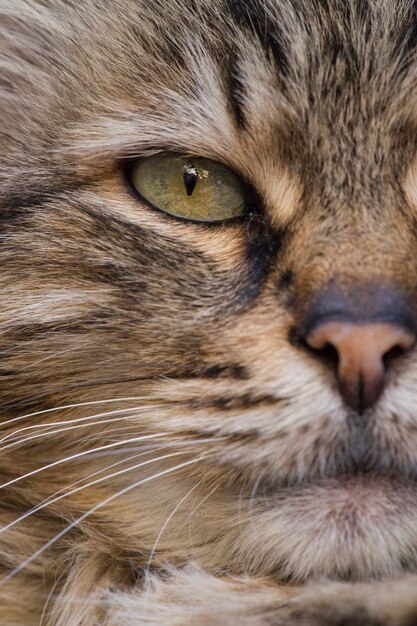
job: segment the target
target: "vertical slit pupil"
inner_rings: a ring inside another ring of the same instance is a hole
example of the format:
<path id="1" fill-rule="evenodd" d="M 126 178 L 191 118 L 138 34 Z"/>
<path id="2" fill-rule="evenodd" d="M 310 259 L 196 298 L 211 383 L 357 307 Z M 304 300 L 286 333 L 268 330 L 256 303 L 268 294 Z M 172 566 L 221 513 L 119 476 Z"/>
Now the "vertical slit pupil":
<path id="1" fill-rule="evenodd" d="M 183 175 L 187 196 L 191 196 L 195 188 L 197 181 L 197 171 L 195 167 L 189 164 L 186 168 Z"/>

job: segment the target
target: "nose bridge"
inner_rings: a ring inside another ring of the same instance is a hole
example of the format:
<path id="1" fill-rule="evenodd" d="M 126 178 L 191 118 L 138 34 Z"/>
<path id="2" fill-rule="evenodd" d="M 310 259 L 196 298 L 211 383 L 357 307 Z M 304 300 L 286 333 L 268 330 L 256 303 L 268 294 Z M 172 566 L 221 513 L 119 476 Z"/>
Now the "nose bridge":
<path id="1" fill-rule="evenodd" d="M 386 384 L 399 369 L 398 363 L 414 348 L 416 337 L 417 271 L 416 236 L 401 206 L 400 194 L 395 194 L 386 179 L 381 182 L 381 192 L 373 195 L 365 175 L 361 180 L 350 180 L 350 185 L 332 186 L 332 193 L 326 194 L 327 182 L 319 182 L 320 193 L 310 195 L 310 205 L 305 207 L 303 217 L 293 229 L 286 242 L 286 256 L 280 257 L 293 273 L 286 302 L 293 319 L 290 337 L 301 348 L 331 368 L 340 393 L 345 403 L 357 413 L 361 413 L 376 403 Z"/>
<path id="2" fill-rule="evenodd" d="M 336 307 L 338 299 L 345 308 L 355 309 L 357 315 L 366 310 L 370 303 L 378 308 L 392 308 L 393 304 L 388 302 L 389 298 L 403 297 L 400 292 L 408 293 L 415 292 L 417 271 L 417 236 L 401 210 L 377 207 L 373 210 L 364 208 L 355 214 L 346 207 L 324 213 L 317 205 L 310 210 L 306 209 L 302 220 L 295 226 L 289 239 L 283 257 L 285 265 L 291 269 L 294 277 L 292 294 L 298 310 L 304 309 L 304 303 L 311 303 L 330 289 Z"/>
<path id="3" fill-rule="evenodd" d="M 335 277 L 326 288 L 319 292 L 309 304 L 302 324 L 304 334 L 309 334 L 313 327 L 330 321 L 345 322 L 352 324 L 370 323 L 393 324 L 413 333 L 416 329 L 416 314 L 412 301 L 400 287 L 388 284 L 366 283 L 361 276 L 361 268 L 357 267 L 357 282 L 347 287 L 343 287 L 343 277 Z"/>

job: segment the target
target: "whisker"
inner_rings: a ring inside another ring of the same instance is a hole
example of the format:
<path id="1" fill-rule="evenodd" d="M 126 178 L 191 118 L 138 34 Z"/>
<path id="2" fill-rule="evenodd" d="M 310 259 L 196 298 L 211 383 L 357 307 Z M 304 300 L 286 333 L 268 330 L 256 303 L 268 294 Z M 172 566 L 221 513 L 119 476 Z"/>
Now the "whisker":
<path id="1" fill-rule="evenodd" d="M 178 445 L 186 446 L 204 443 L 210 443 L 214 439 L 202 439 L 198 440 L 181 442 L 179 441 L 150 447 L 144 452 L 139 453 L 100 469 L 92 473 L 87 476 L 72 483 L 66 487 L 59 490 L 33 507 L 23 515 L 9 523 L 7 526 L 0 528 L 0 533 L 3 532 L 33 514 L 62 499 L 75 493 L 82 488 L 67 492 L 66 490 L 74 487 L 110 469 L 155 451 L 155 449 L 159 449 L 163 447 L 174 447 Z M 82 489 L 90 487 L 101 481 L 93 481 L 83 486 Z M 115 477 L 118 473 L 107 475 L 102 480 Z M 136 465 L 123 471 L 130 471 L 130 469 L 136 469 L 142 465 L 141 463 L 139 466 Z M 135 451 L 142 449 L 138 446 Z M 208 494 L 211 495 L 212 491 Z"/>
<path id="2" fill-rule="evenodd" d="M 185 495 L 178 503 L 175 507 L 170 513 L 166 519 L 157 536 L 153 546 L 150 553 L 146 567 L 144 571 L 145 578 L 149 573 L 156 550 L 162 535 L 169 523 L 181 506 L 185 501 L 195 490 L 204 481 L 202 479 L 188 491 Z"/>
<path id="3" fill-rule="evenodd" d="M 41 398 L 47 397 L 56 393 L 62 393 L 73 390 L 83 388 L 96 387 L 110 385 L 137 382 L 148 382 L 160 379 L 160 375 L 154 377 L 132 376 L 124 376 L 100 379 L 86 380 L 65 385 L 54 387 L 48 390 L 31 395 L 17 402 L 6 401 L 0 405 L 0 409 L 2 408 L 11 409 L 19 406 L 23 406 Z"/>
<path id="4" fill-rule="evenodd" d="M 116 415 L 122 413 L 122 414 L 141 410 L 142 408 L 147 410 L 154 407 L 148 407 L 134 407 L 130 409 L 122 409 L 100 413 L 73 419 L 46 423 L 36 424 L 20 428 L 7 435 L 0 439 L 0 443 L 3 443 L 21 433 L 33 430 L 64 425 L 84 422 L 98 418 L 105 417 L 111 415 Z"/>
<path id="5" fill-rule="evenodd" d="M 1 427 L 7 426 L 12 423 L 25 419 L 34 417 L 39 415 L 51 413 L 57 411 L 94 405 L 99 404 L 103 404 L 117 402 L 142 400 L 146 397 L 136 396 L 130 397 L 124 397 L 93 401 L 63 405 L 56 407 L 33 412 L 7 420 L 1 423 Z"/>
<path id="6" fill-rule="evenodd" d="M 47 550 L 75 527 L 81 523 L 87 518 L 98 510 L 125 494 L 140 486 L 157 478 L 164 476 L 201 461 L 206 457 L 202 456 L 188 461 L 168 469 L 162 471 L 154 475 L 141 480 L 129 485 L 123 489 L 103 500 L 68 525 L 29 557 L 0 580 L 0 586 L 5 584 Z"/>
<path id="7" fill-rule="evenodd" d="M 71 491 L 63 493 L 52 499 L 43 502 L 6 525 L 0 528 L 0 534 L 8 530 L 31 515 L 61 500 L 87 488 L 101 483 L 105 481 L 149 464 L 175 456 L 185 454 L 185 451 L 180 451 L 165 455 L 126 468 L 92 481 L 86 485 L 79 486 Z"/>
<path id="8" fill-rule="evenodd" d="M 133 446 L 131 447 L 126 447 L 121 450 L 112 450 L 106 451 L 99 453 L 93 453 L 90 458 L 100 458 L 108 456 L 114 456 L 122 454 L 126 452 L 133 452 L 142 449 L 146 448 L 146 446 Z M 189 443 L 179 440 L 175 442 L 169 443 L 156 444 L 151 448 L 154 449 L 157 447 L 172 446 L 191 445 L 194 443 L 205 443 L 223 441 L 225 438 L 220 438 L 199 439 Z"/>
<path id="9" fill-rule="evenodd" d="M 242 509 L 243 491 L 244 491 L 246 486 L 244 482 L 243 482 L 240 488 L 238 498 L 238 520 L 242 521 Z"/>
<path id="10" fill-rule="evenodd" d="M 206 495 L 199 501 L 197 505 L 193 507 L 190 513 L 190 519 L 195 513 L 214 492 L 218 490 L 220 485 L 218 484 L 217 484 L 209 491 L 207 495 Z"/>
<path id="11" fill-rule="evenodd" d="M 61 464 L 80 458 L 87 455 L 92 452 L 102 451 L 100 450 L 108 449 L 128 443 L 156 438 L 167 435 L 169 433 L 164 432 L 151 435 L 144 435 L 144 436 L 131 439 L 123 440 L 95 448 L 65 457 L 64 459 L 60 459 L 35 470 L 33 470 L 22 476 L 17 477 L 7 482 L 0 485 L 0 489 L 2 489 L 18 482 L 19 481 Z"/>
<path id="12" fill-rule="evenodd" d="M 219 489 L 219 485 L 220 484 L 216 485 L 209 491 L 207 495 L 203 497 L 197 505 L 193 507 L 189 515 L 188 522 L 188 534 L 192 550 L 194 553 L 194 546 L 193 544 L 191 526 L 192 518 L 195 513 L 208 499 L 213 493 Z"/>
<path id="13" fill-rule="evenodd" d="M 138 453 L 102 468 L 76 481 L 57 491 L 49 496 L 18 518 L 9 524 L 9 528 L 46 507 L 59 500 L 59 496 L 62 494 L 67 495 L 71 495 L 72 491 L 68 492 L 67 489 L 72 490 L 77 485 L 84 483 L 94 477 L 122 464 L 127 463 L 135 459 L 155 451 L 156 447 L 154 445 L 152 448 L 148 448 L 146 452 Z M 6 527 L 4 528 L 0 528 L 0 533 L 7 529 Z M 88 488 L 92 484 L 87 484 L 84 488 Z"/>
<path id="14" fill-rule="evenodd" d="M 27 437 L 22 437 L 5 445 L 0 448 L 0 452 L 32 440 L 59 433 L 101 424 L 130 419 L 134 419 L 136 415 L 129 417 L 124 414 L 129 411 L 137 413 L 139 412 L 138 407 L 130 410 L 129 409 L 106 413 L 101 415 L 112 415 L 123 413 L 123 416 L 118 418 L 112 418 L 108 420 L 94 421 L 91 423 L 85 423 L 58 429 L 54 429 Z M 87 421 L 88 418 L 79 418 L 75 420 L 69 420 L 68 423 L 83 421 Z M 37 428 L 47 428 L 55 424 L 51 423 L 49 424 L 37 425 Z M 98 414 L 88 419 L 98 418 L 100 414 Z M 143 410 L 149 410 L 149 407 L 143 407 Z M 8 436 L 6 436 L 2 441 L 7 440 Z M 33 427 L 27 427 L 28 430 Z"/>
<path id="15" fill-rule="evenodd" d="M 155 450 L 156 446 L 150 447 L 144 447 L 146 451 L 139 453 L 135 454 L 106 466 L 106 467 L 99 469 L 55 492 L 46 498 L 37 505 L 33 507 L 27 512 L 30 513 L 35 512 L 39 506 L 49 504 L 53 498 L 58 496 L 63 493 L 66 493 L 66 490 L 74 488 L 77 485 L 85 482 L 96 476 L 105 472 L 115 467 L 128 462 L 134 459 L 144 455 L 149 454 Z M 137 450 L 141 449 L 138 446 Z"/>
<path id="16" fill-rule="evenodd" d="M 62 493 L 67 489 L 71 489 L 76 485 L 84 482 L 90 479 L 94 476 L 98 475 L 112 468 L 128 462 L 134 459 L 162 448 L 181 446 L 187 446 L 205 443 L 209 443 L 220 440 L 211 438 L 209 439 L 198 439 L 191 441 L 185 441 L 163 442 L 165 443 L 149 446 L 138 446 L 117 451 L 110 451 L 106 454 L 125 454 L 129 452 L 141 452 L 111 464 L 92 473 L 87 476 L 72 483 L 66 487 L 59 490 L 31 509 L 30 512 L 41 504 L 50 503 L 50 500 Z M 95 458 L 100 456 L 98 454 L 92 457 Z M 92 455 L 88 457 L 90 459 Z"/>
<path id="17" fill-rule="evenodd" d="M 19 371 L 24 371 L 40 364 L 41 363 L 66 353 L 73 352 L 79 349 L 78 345 L 74 346 L 72 346 L 63 350 L 48 355 L 36 361 L 32 362 L 25 366 L 20 369 Z"/>
<path id="18" fill-rule="evenodd" d="M 254 506 L 254 502 L 261 480 L 261 476 L 258 476 L 256 480 L 249 496 L 248 509 L 249 517 L 252 514 Z"/>
<path id="19" fill-rule="evenodd" d="M 137 423 L 124 424 L 124 426 L 122 421 L 122 425 L 115 426 L 114 424 L 101 433 L 100 436 L 104 442 L 110 443 L 118 440 L 117 438 L 121 435 L 125 438 L 128 436 L 134 437 L 138 435 Z M 81 448 L 84 443 L 97 440 L 97 433 L 94 429 L 92 433 L 84 434 L 77 441 L 78 446 Z M 116 418 L 113 420 L 106 420 L 105 423 L 120 422 L 122 418 Z"/>
<path id="20" fill-rule="evenodd" d="M 46 616 L 46 611 L 47 613 L 48 606 L 54 594 L 56 588 L 61 581 L 63 577 L 63 573 L 61 573 L 61 574 L 55 581 L 46 599 L 39 622 L 38 626 L 42 626 L 43 623 Z"/>

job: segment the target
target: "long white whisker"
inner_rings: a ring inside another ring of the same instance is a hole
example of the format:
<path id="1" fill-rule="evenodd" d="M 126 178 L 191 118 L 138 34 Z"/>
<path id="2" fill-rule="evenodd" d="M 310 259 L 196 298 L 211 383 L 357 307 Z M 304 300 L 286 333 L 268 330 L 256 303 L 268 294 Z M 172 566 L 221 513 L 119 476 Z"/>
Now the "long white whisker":
<path id="1" fill-rule="evenodd" d="M 135 454 L 106 466 L 106 467 L 99 469 L 55 492 L 46 498 L 27 512 L 29 515 L 36 511 L 42 505 L 50 504 L 53 499 L 63 493 L 67 493 L 67 490 L 73 488 L 77 485 L 85 482 L 96 476 L 105 472 L 117 466 L 121 465 L 139 457 L 149 454 L 155 450 L 157 446 L 150 446 L 148 447 L 144 447 L 147 451 Z M 139 446 L 136 450 L 140 450 Z"/>
<path id="2" fill-rule="evenodd" d="M 108 449 L 128 443 L 137 442 L 167 435 L 169 433 L 164 432 L 151 435 L 147 435 L 140 437 L 123 440 L 109 444 L 71 455 L 62 459 L 55 461 L 35 470 L 33 470 L 22 476 L 17 477 L 7 482 L 0 485 L 0 489 L 2 489 L 24 479 L 61 464 L 80 458 L 89 454 L 92 452 L 97 452 L 103 450 Z"/>
<path id="3" fill-rule="evenodd" d="M 94 477 L 122 464 L 130 462 L 134 459 L 145 455 L 155 451 L 156 447 L 152 446 L 144 452 L 138 453 L 111 464 L 86 476 L 55 492 L 32 508 L 24 514 L 17 518 L 6 527 L 0 529 L 0 533 L 39 511 L 60 499 L 61 494 L 68 496 L 73 493 L 72 489 L 78 485 L 84 483 Z M 87 488 L 94 483 L 89 483 L 83 486 Z M 109 478 L 110 478 L 115 475 L 110 475 Z M 136 450 L 140 450 L 139 446 Z"/>
<path id="4" fill-rule="evenodd" d="M 153 452 L 157 449 L 179 446 L 190 446 L 205 443 L 211 443 L 213 439 L 199 439 L 192 441 L 176 441 L 172 443 L 166 443 L 150 446 L 144 451 L 144 446 L 135 448 L 136 451 L 140 450 L 142 451 L 127 458 L 109 465 L 86 476 L 55 492 L 21 516 L 14 520 L 4 527 L 0 527 L 0 533 L 4 531 L 33 514 L 67 496 L 69 496 L 82 489 L 76 489 L 68 492 L 67 489 L 71 489 L 77 485 L 85 482 L 89 480 L 93 477 L 109 470 L 110 469 L 139 457 L 144 456 Z M 82 488 L 87 488 L 101 481 L 94 481 L 82 486 Z M 123 472 L 107 475 L 102 480 L 114 477 Z M 129 471 L 142 465 L 137 465 L 123 471 Z M 125 453 L 130 450 L 124 450 Z"/>
<path id="5" fill-rule="evenodd" d="M 122 409 L 118 409 L 111 411 L 103 412 L 75 419 L 52 422 L 48 423 L 34 424 L 20 428 L 6 435 L 0 439 L 0 443 L 3 443 L 7 440 L 12 438 L 19 433 L 41 428 L 45 428 L 49 426 L 55 426 L 78 423 L 113 415 L 135 412 L 139 412 L 143 410 L 148 410 L 154 408 L 153 404 L 148 406 L 144 406 Z"/>
<path id="6" fill-rule="evenodd" d="M 100 424 L 112 423 L 118 421 L 123 421 L 131 419 L 135 419 L 137 411 L 134 416 L 128 416 L 116 417 L 105 420 L 101 420 L 90 423 L 79 424 L 62 428 L 52 429 L 26 437 L 19 438 L 17 440 L 0 447 L 0 453 L 8 449 L 16 447 L 30 441 L 37 439 L 43 439 L 49 436 L 61 433 L 99 425 Z"/>
<path id="7" fill-rule="evenodd" d="M 170 513 L 166 519 L 157 536 L 153 546 L 150 553 L 146 567 L 144 571 L 144 576 L 146 577 L 150 570 L 153 559 L 158 545 L 162 535 L 171 520 L 176 513 L 184 502 L 195 490 L 203 481 L 202 479 L 188 491 L 182 499 L 178 503 L 175 507 Z"/>
<path id="8" fill-rule="evenodd" d="M 171 468 L 162 471 L 154 475 L 136 482 L 128 486 L 102 501 L 85 513 L 79 517 L 61 531 L 18 566 L 0 580 L 0 586 L 5 584 L 53 545 L 73 528 L 77 526 L 81 523 L 88 517 L 104 506 L 105 506 L 121 496 L 146 483 L 195 463 L 202 461 L 206 457 L 202 456 L 183 463 Z"/>
<path id="9" fill-rule="evenodd" d="M 8 530 L 31 515 L 61 500 L 87 488 L 101 483 L 115 477 L 144 466 L 164 459 L 185 454 L 183 450 L 158 457 L 126 468 L 92 481 L 86 485 L 79 486 L 71 491 L 61 494 L 54 498 L 43 502 L 13 521 L 0 528 L 0 534 Z"/>
<path id="10" fill-rule="evenodd" d="M 178 438 L 177 437 L 177 441 L 169 443 L 168 442 L 160 444 L 159 443 L 148 447 L 153 449 L 166 446 L 172 447 L 184 445 L 191 445 L 195 443 L 205 443 L 222 441 L 225 438 L 218 438 L 198 439 L 191 442 L 183 441 Z M 140 450 L 145 449 L 146 446 L 134 446 L 130 447 L 126 447 L 121 450 L 112 450 L 96 453 L 92 453 L 90 458 L 99 458 L 107 456 L 113 456 L 118 455 L 129 452 L 134 452 Z"/>
<path id="11" fill-rule="evenodd" d="M 93 405 L 127 401 L 131 401 L 142 400 L 146 397 L 136 396 L 131 397 L 126 397 L 84 402 L 72 404 L 63 405 L 56 407 L 42 410 L 30 413 L 7 420 L 1 423 L 2 428 L 3 427 L 15 422 L 40 415 L 50 413 L 57 411 L 70 409 Z"/>
<path id="12" fill-rule="evenodd" d="M 193 553 L 194 551 L 194 546 L 193 544 L 191 526 L 192 518 L 195 513 L 204 503 L 219 487 L 219 485 L 215 485 L 209 492 L 208 494 L 203 497 L 197 505 L 193 507 L 189 515 L 188 522 L 188 534 Z"/>
<path id="13" fill-rule="evenodd" d="M 37 507 L 44 504 L 50 504 L 51 499 L 72 488 L 79 484 L 84 482 L 112 468 L 128 462 L 136 458 L 149 454 L 157 449 L 180 446 L 190 446 L 205 443 L 210 443 L 214 441 L 219 441 L 220 439 L 208 438 L 210 439 L 198 439 L 191 441 L 185 441 L 177 440 L 173 442 L 165 442 L 161 444 L 160 443 L 148 446 L 138 446 L 131 448 L 124 448 L 123 450 L 117 451 L 117 454 L 125 454 L 129 452 L 141 452 L 111 464 L 92 473 L 72 483 L 66 487 L 59 490 L 52 494 L 27 512 L 29 514 L 36 511 Z M 95 458 L 100 455 L 89 455 L 89 458 Z M 110 451 L 108 454 L 114 453 L 114 451 Z"/>

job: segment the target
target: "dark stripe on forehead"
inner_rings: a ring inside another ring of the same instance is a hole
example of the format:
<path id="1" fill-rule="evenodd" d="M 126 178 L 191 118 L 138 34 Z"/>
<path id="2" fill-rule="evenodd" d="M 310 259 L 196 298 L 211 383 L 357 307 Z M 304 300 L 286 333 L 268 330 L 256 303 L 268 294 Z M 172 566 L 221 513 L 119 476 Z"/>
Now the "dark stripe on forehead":
<path id="1" fill-rule="evenodd" d="M 410 20 L 408 34 L 404 39 L 404 41 L 406 44 L 406 49 L 408 53 L 415 52 L 417 47 L 417 0 L 413 0 L 410 12 Z"/>
<path id="2" fill-rule="evenodd" d="M 229 65 L 226 77 L 226 88 L 228 93 L 231 111 L 232 111 L 237 127 L 241 130 L 245 130 L 246 124 L 244 100 L 247 87 L 239 67 L 239 60 L 237 54 L 231 53 L 229 61 Z"/>
<path id="3" fill-rule="evenodd" d="M 227 6 L 234 21 L 240 29 L 251 34 L 256 37 L 265 51 L 267 59 L 272 55 L 281 77 L 285 77 L 288 73 L 289 64 L 288 55 L 288 51 L 283 40 L 283 34 L 279 28 L 279 19 L 273 19 L 273 15 L 268 9 L 265 3 L 255 0 L 226 0 Z M 274 5 L 274 11 L 278 7 Z"/>

